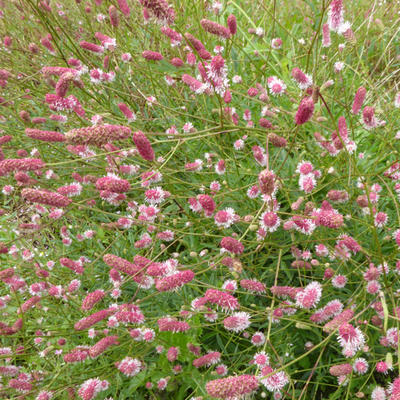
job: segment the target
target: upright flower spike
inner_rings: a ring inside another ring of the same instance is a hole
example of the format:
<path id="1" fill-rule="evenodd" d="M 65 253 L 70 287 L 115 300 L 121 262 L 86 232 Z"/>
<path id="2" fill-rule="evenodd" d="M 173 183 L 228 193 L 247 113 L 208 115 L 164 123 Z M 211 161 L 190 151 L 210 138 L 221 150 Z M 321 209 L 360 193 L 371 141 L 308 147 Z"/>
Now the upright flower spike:
<path id="1" fill-rule="evenodd" d="M 232 376 L 225 378 L 209 381 L 206 385 L 206 390 L 209 396 L 217 399 L 226 400 L 240 398 L 246 395 L 250 395 L 258 389 L 259 385 L 258 380 L 255 376 L 251 375 L 240 375 L 238 376 Z"/>
<path id="2" fill-rule="evenodd" d="M 244 247 L 242 243 L 235 239 L 231 237 L 225 237 L 220 241 L 220 246 L 231 253 L 236 254 L 242 254 L 244 250 Z"/>
<path id="3" fill-rule="evenodd" d="M 227 25 L 231 35 L 233 36 L 234 35 L 237 33 L 237 22 L 236 17 L 232 14 L 228 16 L 227 21 Z"/>
<path id="4" fill-rule="evenodd" d="M 130 9 L 127 0 L 118 0 L 118 4 L 121 11 L 125 16 L 125 17 L 129 17 L 130 13 Z"/>
<path id="5" fill-rule="evenodd" d="M 312 77 L 307 74 L 306 74 L 300 69 L 296 67 L 291 72 L 293 80 L 297 83 L 300 89 L 304 90 L 308 88 L 308 87 L 312 85 Z"/>
<path id="6" fill-rule="evenodd" d="M 25 130 L 25 134 L 29 137 L 33 139 L 34 139 L 47 142 L 63 142 L 66 140 L 64 135 L 62 133 L 55 131 L 45 131 L 37 129 L 26 128 Z"/>
<path id="7" fill-rule="evenodd" d="M 85 127 L 71 130 L 65 134 L 68 143 L 74 144 L 87 145 L 92 145 L 101 146 L 107 143 L 128 138 L 131 133 L 131 129 L 128 127 L 116 125 L 97 125 L 95 126 Z"/>
<path id="8" fill-rule="evenodd" d="M 343 0 L 332 0 L 329 7 L 328 16 L 328 22 L 330 30 L 337 32 L 338 32 L 341 26 L 344 22 L 344 17 Z"/>
<path id="9" fill-rule="evenodd" d="M 215 22 L 206 19 L 202 19 L 200 22 L 201 25 L 205 31 L 212 34 L 220 37 L 224 39 L 226 39 L 230 38 L 231 34 L 229 29 Z"/>
<path id="10" fill-rule="evenodd" d="M 360 87 L 357 91 L 355 95 L 352 107 L 352 111 L 351 112 L 356 115 L 357 114 L 359 113 L 363 105 L 366 95 L 367 90 L 363 87 Z"/>
<path id="11" fill-rule="evenodd" d="M 112 4 L 109 8 L 109 12 L 110 22 L 113 27 L 118 27 L 119 23 L 119 19 L 118 12 L 115 6 L 113 5 Z"/>
<path id="12" fill-rule="evenodd" d="M 139 153 L 142 157 L 144 159 L 148 161 L 154 161 L 155 157 L 155 154 L 150 142 L 142 131 L 138 131 L 133 133 L 133 140 L 136 146 Z"/>
<path id="13" fill-rule="evenodd" d="M 310 120 L 313 114 L 314 110 L 314 102 L 312 98 L 313 97 L 305 97 L 301 101 L 295 116 L 295 122 L 297 125 L 301 125 L 305 123 Z"/>
<path id="14" fill-rule="evenodd" d="M 144 58 L 148 60 L 159 61 L 160 61 L 163 59 L 163 55 L 158 52 L 147 50 L 146 50 L 142 52 L 143 59 Z"/>
<path id="15" fill-rule="evenodd" d="M 170 25 L 174 22 L 175 17 L 175 13 L 173 9 L 166 0 L 139 0 L 143 7 L 154 17 L 162 23 Z"/>
<path id="16" fill-rule="evenodd" d="M 72 200 L 60 194 L 55 192 L 51 192 L 43 190 L 24 188 L 21 193 L 22 198 L 30 202 L 48 205 L 56 207 L 60 207 L 62 208 L 68 206 L 72 201 Z"/>

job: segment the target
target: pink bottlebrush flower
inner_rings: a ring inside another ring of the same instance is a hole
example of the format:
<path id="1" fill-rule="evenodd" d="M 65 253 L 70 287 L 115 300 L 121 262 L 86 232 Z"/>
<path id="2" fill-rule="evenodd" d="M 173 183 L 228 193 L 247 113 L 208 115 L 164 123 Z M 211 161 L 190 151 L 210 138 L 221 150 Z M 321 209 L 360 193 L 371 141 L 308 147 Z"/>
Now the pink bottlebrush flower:
<path id="1" fill-rule="evenodd" d="M 49 104 L 49 108 L 54 111 L 72 110 L 78 115 L 82 117 L 85 115 L 85 112 L 77 98 L 75 96 L 71 95 L 65 98 L 58 96 L 55 94 L 48 93 L 45 97 L 45 101 Z"/>
<path id="2" fill-rule="evenodd" d="M 208 302 L 216 305 L 221 308 L 225 310 L 234 310 L 240 307 L 237 299 L 233 296 L 227 293 L 220 291 L 216 289 L 208 289 L 205 294 L 203 298 L 205 302 Z"/>
<path id="3" fill-rule="evenodd" d="M 385 125 L 385 121 L 379 120 L 377 119 L 375 115 L 375 111 L 374 107 L 365 106 L 363 110 L 362 117 L 362 122 L 365 128 L 365 129 L 370 130 L 377 127 L 384 125 Z"/>
<path id="4" fill-rule="evenodd" d="M 264 293 L 266 292 L 266 288 L 264 284 L 256 280 L 254 280 L 242 279 L 240 282 L 240 286 L 245 289 L 251 292 L 260 293 Z"/>
<path id="5" fill-rule="evenodd" d="M 322 29 L 322 33 L 323 37 L 322 44 L 323 47 L 329 47 L 331 44 L 330 29 L 329 24 L 323 24 Z"/>
<path id="6" fill-rule="evenodd" d="M 204 93 L 206 89 L 206 85 L 189 75 L 187 74 L 183 74 L 181 80 L 182 78 L 182 82 L 189 86 L 190 89 L 194 92 L 198 94 L 200 94 Z"/>
<path id="7" fill-rule="evenodd" d="M 344 247 L 355 254 L 359 252 L 361 250 L 361 246 L 359 244 L 355 239 L 350 236 L 344 235 L 342 235 L 339 237 L 340 239 L 337 244 L 337 246 L 342 247 Z"/>
<path id="8" fill-rule="evenodd" d="M 0 176 L 16 171 L 34 171 L 39 170 L 45 166 L 45 163 L 41 159 L 31 158 L 22 158 L 20 159 L 7 159 L 0 161 Z"/>
<path id="9" fill-rule="evenodd" d="M 226 168 L 225 161 L 223 160 L 219 160 L 215 166 L 215 170 L 218 175 L 222 175 L 226 172 Z"/>
<path id="10" fill-rule="evenodd" d="M 11 377 L 17 376 L 19 372 L 19 367 L 13 366 L 14 365 L 9 365 L 7 366 L 0 366 L 0 376 Z"/>
<path id="11" fill-rule="evenodd" d="M 341 27 L 344 22 L 344 17 L 343 0 L 333 0 L 330 4 L 328 14 L 328 23 L 330 30 L 337 32 L 339 32 L 339 31 Z"/>
<path id="12" fill-rule="evenodd" d="M 82 362 L 87 359 L 88 355 L 88 349 L 75 349 L 70 353 L 65 354 L 63 358 L 66 363 L 75 363 Z"/>
<path id="13" fill-rule="evenodd" d="M 4 135 L 6 136 L 0 136 L 0 145 L 5 144 L 11 141 L 12 140 L 12 136 L 8 135 Z"/>
<path id="14" fill-rule="evenodd" d="M 152 16 L 156 18 L 160 23 L 169 25 L 173 23 L 175 18 L 175 14 L 173 9 L 166 0 L 139 0 L 139 1 L 148 13 Z"/>
<path id="15" fill-rule="evenodd" d="M 177 289 L 181 287 L 185 284 L 189 282 L 194 278 L 195 274 L 190 270 L 186 270 L 184 271 L 180 271 L 171 275 L 165 277 L 161 279 L 156 282 L 156 289 L 161 292 L 166 291 L 172 291 Z"/>
<path id="16" fill-rule="evenodd" d="M 55 76 L 60 76 L 67 72 L 74 73 L 75 71 L 74 69 L 66 67 L 57 67 L 45 66 L 47 67 L 43 67 L 41 71 L 44 76 L 46 77 Z"/>
<path id="17" fill-rule="evenodd" d="M 204 195 L 202 194 L 197 196 L 197 201 L 198 201 L 206 216 L 211 216 L 215 210 L 216 206 L 216 205 L 212 197 L 208 195 Z"/>
<path id="18" fill-rule="evenodd" d="M 255 332 L 251 338 L 251 343 L 255 346 L 262 346 L 265 342 L 265 335 L 261 332 Z"/>
<path id="19" fill-rule="evenodd" d="M 236 222 L 237 218 L 237 216 L 235 213 L 234 209 L 230 208 L 226 208 L 226 209 L 218 211 L 215 215 L 214 220 L 217 226 L 222 226 L 226 228 L 229 228 L 232 224 Z"/>
<path id="20" fill-rule="evenodd" d="M 300 104 L 295 116 L 295 122 L 297 125 L 301 125 L 305 123 L 310 120 L 313 114 L 314 110 L 314 102 L 312 98 L 313 97 L 304 97 L 300 103 Z"/>
<path id="21" fill-rule="evenodd" d="M 99 178 L 96 182 L 96 187 L 98 191 L 106 190 L 115 193 L 124 193 L 129 191 L 130 189 L 130 185 L 129 181 L 120 178 L 116 176 L 115 176 L 110 175 L 105 177 Z"/>
<path id="22" fill-rule="evenodd" d="M 364 87 L 360 87 L 357 91 L 355 95 L 352 107 L 352 111 L 351 111 L 354 115 L 358 114 L 361 109 L 365 99 L 367 91 Z"/>
<path id="23" fill-rule="evenodd" d="M 232 36 L 236 34 L 237 32 L 237 22 L 236 17 L 232 14 L 228 16 L 227 20 L 227 24 L 229 31 Z"/>
<path id="24" fill-rule="evenodd" d="M 143 272 L 143 268 L 124 259 L 119 257 L 112 254 L 105 254 L 103 257 L 103 261 L 112 268 L 125 273 L 138 279 L 142 274 Z"/>
<path id="25" fill-rule="evenodd" d="M 342 312 L 343 308 L 343 304 L 338 300 L 331 300 L 326 306 L 321 309 L 318 310 L 310 316 L 310 320 L 313 322 L 318 323 L 322 323 L 324 322 L 333 316 L 335 316 Z"/>
<path id="26" fill-rule="evenodd" d="M 222 364 L 218 365 L 215 369 L 215 371 L 219 376 L 223 376 L 227 375 L 228 371 L 228 369 L 226 365 Z"/>
<path id="27" fill-rule="evenodd" d="M 206 19 L 202 19 L 200 22 L 201 25 L 205 31 L 212 34 L 220 37 L 224 39 L 226 39 L 230 38 L 231 34 L 229 29 L 215 22 Z"/>
<path id="28" fill-rule="evenodd" d="M 61 195 L 69 197 L 78 196 L 81 194 L 82 189 L 82 185 L 79 183 L 74 183 L 70 185 L 66 185 L 58 188 L 57 191 Z"/>
<path id="29" fill-rule="evenodd" d="M 153 51 L 147 50 L 142 52 L 142 57 L 148 60 L 159 61 L 161 61 L 164 57 L 160 53 Z"/>
<path id="30" fill-rule="evenodd" d="M 313 84 L 312 79 L 310 75 L 304 73 L 303 71 L 296 67 L 297 68 L 292 69 L 291 75 L 294 80 L 298 85 L 300 89 L 305 90 Z"/>
<path id="31" fill-rule="evenodd" d="M 34 124 L 42 124 L 47 122 L 47 119 L 43 117 L 36 117 L 32 118 L 31 122 Z"/>
<path id="32" fill-rule="evenodd" d="M 330 367 L 329 372 L 332 376 L 338 376 L 336 377 L 348 375 L 352 372 L 353 368 L 351 364 L 347 363 L 343 363 L 345 364 L 340 364 Z"/>
<path id="33" fill-rule="evenodd" d="M 244 249 L 244 247 L 242 243 L 235 239 L 231 237 L 224 237 L 221 241 L 219 246 L 231 253 L 239 255 L 243 253 Z"/>
<path id="34" fill-rule="evenodd" d="M 19 313 L 26 313 L 29 309 L 33 308 L 36 304 L 40 302 L 41 298 L 40 296 L 33 296 L 22 304 L 19 309 L 18 312 Z"/>
<path id="35" fill-rule="evenodd" d="M 100 340 L 94 345 L 89 349 L 89 355 L 92 359 L 97 357 L 109 348 L 110 346 L 119 344 L 118 340 L 118 336 L 106 336 Z"/>
<path id="36" fill-rule="evenodd" d="M 237 312 L 232 315 L 232 316 L 227 317 L 223 320 L 224 328 L 230 331 L 238 332 L 242 331 L 246 329 L 250 326 L 250 316 L 248 313 L 244 312 Z"/>
<path id="37" fill-rule="evenodd" d="M 65 97 L 69 88 L 71 83 L 81 88 L 83 87 L 83 83 L 78 77 L 77 73 L 74 71 L 69 71 L 62 74 L 57 83 L 55 88 L 56 94 L 57 96 L 61 97 Z"/>
<path id="38" fill-rule="evenodd" d="M 65 207 L 72 203 L 70 199 L 58 193 L 54 192 L 49 192 L 44 190 L 36 189 L 32 189 L 26 188 L 21 191 L 21 197 L 30 202 L 48 205 L 56 207 Z"/>
<path id="39" fill-rule="evenodd" d="M 198 52 L 199 52 L 206 49 L 202 42 L 189 33 L 185 33 L 185 38 L 194 49 Z"/>
<path id="40" fill-rule="evenodd" d="M 96 53 L 100 54 L 104 52 L 104 47 L 100 45 L 95 44 L 90 42 L 85 41 L 81 41 L 79 44 L 83 49 Z"/>
<path id="41" fill-rule="evenodd" d="M 259 125 L 262 127 L 269 129 L 271 129 L 273 126 L 271 122 L 268 119 L 262 118 L 259 121 Z"/>
<path id="42" fill-rule="evenodd" d="M 255 159 L 260 165 L 265 166 L 267 165 L 267 158 L 264 150 L 259 146 L 253 146 L 252 149 L 253 155 Z"/>
<path id="43" fill-rule="evenodd" d="M 153 149 L 150 142 L 142 131 L 138 131 L 133 133 L 133 140 L 136 146 L 139 153 L 142 157 L 144 159 L 148 161 L 153 161 L 155 158 L 154 150 Z"/>
<path id="44" fill-rule="evenodd" d="M 346 322 L 339 326 L 338 335 L 338 341 L 342 348 L 342 354 L 346 357 L 353 357 L 357 351 L 363 347 L 365 343 L 365 338 L 363 334 L 359 328 L 355 328 L 350 324 Z"/>
<path id="45" fill-rule="evenodd" d="M 260 191 L 265 195 L 272 196 L 274 195 L 277 189 L 276 184 L 276 176 L 273 171 L 266 169 L 262 171 L 261 171 L 258 176 L 258 183 Z"/>
<path id="46" fill-rule="evenodd" d="M 343 203 L 349 200 L 349 196 L 346 190 L 330 190 L 327 194 L 327 198 L 331 201 L 339 203 Z"/>
<path id="47" fill-rule="evenodd" d="M 74 144 L 87 145 L 92 145 L 101 146 L 105 144 L 113 141 L 122 140 L 128 138 L 131 133 L 131 129 L 128 127 L 116 125 L 97 125 L 88 127 L 75 129 L 71 130 L 65 134 L 68 143 Z"/>
<path id="48" fill-rule="evenodd" d="M 346 121 L 344 117 L 342 115 L 338 120 L 338 131 L 342 141 L 346 142 L 348 139 L 348 133 Z"/>
<path id="49" fill-rule="evenodd" d="M 90 400 L 94 399 L 97 395 L 99 393 L 102 391 L 107 390 L 109 384 L 106 380 L 102 381 L 97 378 L 93 378 L 95 379 L 90 379 L 85 381 L 80 387 L 78 391 L 78 394 L 82 400 Z"/>
<path id="50" fill-rule="evenodd" d="M 267 84 L 271 94 L 274 96 L 280 96 L 285 93 L 285 91 L 287 87 L 285 83 L 280 79 L 279 80 L 276 76 L 272 76 L 267 79 Z"/>
<path id="51" fill-rule="evenodd" d="M 190 329 L 190 325 L 186 322 L 182 321 L 178 321 L 178 320 L 174 318 L 167 317 L 165 318 L 159 318 L 157 322 L 159 329 L 160 332 L 166 331 L 175 332 L 173 333 L 180 332 L 184 332 Z"/>
<path id="52" fill-rule="evenodd" d="M 41 44 L 53 55 L 55 55 L 55 50 L 49 38 L 50 37 L 44 37 L 40 39 Z"/>
<path id="53" fill-rule="evenodd" d="M 344 220 L 343 216 L 336 211 L 334 210 L 321 210 L 318 212 L 313 213 L 313 214 L 316 218 L 314 223 L 318 226 L 322 226 L 333 229 L 337 229 L 343 226 L 344 222 Z"/>
<path id="54" fill-rule="evenodd" d="M 382 228 L 387 224 L 388 220 L 388 216 L 386 213 L 382 212 L 378 212 L 374 217 L 374 223 L 376 227 L 381 228 Z"/>
<path id="55" fill-rule="evenodd" d="M 86 311 L 90 310 L 99 302 L 104 298 L 105 294 L 106 293 L 102 290 L 96 290 L 93 292 L 88 294 L 84 299 L 81 306 L 81 310 Z"/>
<path id="56" fill-rule="evenodd" d="M 179 348 L 175 347 L 170 347 L 167 351 L 166 357 L 169 362 L 173 362 L 177 360 L 179 353 Z"/>
<path id="57" fill-rule="evenodd" d="M 136 116 L 128 107 L 125 103 L 119 103 L 118 106 L 122 113 L 124 114 L 128 121 L 130 123 L 136 120 Z"/>
<path id="58" fill-rule="evenodd" d="M 303 289 L 296 294 L 296 305 L 301 308 L 309 309 L 315 307 L 319 303 L 322 293 L 322 289 L 321 285 L 317 282 L 312 282 Z"/>
<path id="59" fill-rule="evenodd" d="M 261 373 L 261 377 L 264 377 L 260 381 L 266 388 L 269 391 L 274 393 L 279 392 L 288 384 L 289 380 L 287 374 L 283 371 L 275 372 L 269 365 L 262 367 Z"/>
<path id="60" fill-rule="evenodd" d="M 165 26 L 161 27 L 161 32 L 166 36 L 170 38 L 172 46 L 173 45 L 178 45 L 181 43 L 182 39 L 182 35 L 169 27 L 168 27 Z"/>
<path id="61" fill-rule="evenodd" d="M 26 128 L 25 130 L 25 134 L 29 137 L 33 139 L 49 142 L 63 142 L 66 140 L 63 134 L 59 132 L 55 131 L 45 131 L 37 129 Z"/>
<path id="62" fill-rule="evenodd" d="M 289 297 L 295 300 L 296 298 L 297 293 L 301 291 L 303 289 L 287 286 L 272 286 L 270 289 L 273 294 L 280 297 Z"/>
<path id="63" fill-rule="evenodd" d="M 386 374 L 390 368 L 389 368 L 387 363 L 385 361 L 381 361 L 376 364 L 376 371 L 382 373 Z"/>
<path id="64" fill-rule="evenodd" d="M 143 363 L 137 359 L 129 357 L 125 357 L 124 359 L 120 361 L 115 363 L 116 368 L 122 373 L 126 376 L 131 377 L 133 377 L 139 373 L 144 367 Z"/>
<path id="65" fill-rule="evenodd" d="M 157 233 L 157 238 L 161 240 L 166 241 L 168 242 L 173 240 L 175 235 L 174 232 L 170 231 L 165 231 Z"/>
<path id="66" fill-rule="evenodd" d="M 274 232 L 277 230 L 281 223 L 281 221 L 279 217 L 276 212 L 270 211 L 265 211 L 260 217 L 260 224 L 265 231 L 270 232 Z"/>
<path id="67" fill-rule="evenodd" d="M 60 261 L 60 264 L 68 268 L 78 274 L 83 274 L 84 270 L 83 265 L 82 267 L 81 263 L 74 261 L 68 258 L 62 258 L 58 261 Z"/>
<path id="68" fill-rule="evenodd" d="M 332 285 L 336 288 L 341 288 L 345 287 L 346 283 L 347 283 L 347 279 L 345 276 L 341 275 L 336 275 L 338 276 L 333 277 L 332 281 Z"/>
<path id="69" fill-rule="evenodd" d="M 235 398 L 240 398 L 246 395 L 249 395 L 254 392 L 258 389 L 259 385 L 258 381 L 256 377 L 252 375 L 240 375 L 238 376 L 232 376 L 225 378 L 214 380 L 207 382 L 206 386 L 206 390 L 209 396 L 216 398 L 225 400 L 229 400 Z"/>
<path id="70" fill-rule="evenodd" d="M 271 40 L 271 47 L 275 50 L 279 50 L 282 46 L 283 43 L 281 38 L 275 38 Z"/>
<path id="71" fill-rule="evenodd" d="M 325 324 L 323 328 L 324 332 L 331 332 L 333 331 L 343 324 L 347 322 L 353 318 L 354 314 L 353 310 L 349 309 L 347 309 L 342 312 L 336 316 L 329 322 Z"/>
<path id="72" fill-rule="evenodd" d="M 197 171 L 197 172 L 202 170 L 203 166 L 203 161 L 200 159 L 198 159 L 194 162 L 185 164 L 185 169 L 188 171 Z"/>
<path id="73" fill-rule="evenodd" d="M 397 245 L 400 247 L 400 229 L 397 229 L 397 230 L 393 232 L 393 237 Z"/>
<path id="74" fill-rule="evenodd" d="M 204 366 L 209 367 L 219 362 L 221 358 L 221 353 L 219 352 L 209 352 L 209 353 L 205 355 L 194 360 L 193 361 L 192 365 L 197 368 L 203 367 Z"/>
<path id="75" fill-rule="evenodd" d="M 20 379 L 11 379 L 10 381 L 9 379 L 8 385 L 9 387 L 14 389 L 22 393 L 28 393 L 32 391 L 33 389 L 33 385 L 30 383 L 24 380 Z"/>
<path id="76" fill-rule="evenodd" d="M 175 57 L 170 60 L 171 65 L 172 65 L 178 68 L 179 67 L 180 67 L 184 66 L 184 62 L 179 57 Z"/>
<path id="77" fill-rule="evenodd" d="M 109 14 L 110 22 L 113 27 L 118 27 L 119 23 L 119 19 L 118 12 L 115 6 L 111 5 L 109 8 Z"/>
<path id="78" fill-rule="evenodd" d="M 287 145 L 287 140 L 283 137 L 276 134 L 272 132 L 270 132 L 267 136 L 270 143 L 276 147 L 286 147 Z"/>
<path id="79" fill-rule="evenodd" d="M 314 174 L 310 174 L 306 175 L 301 175 L 299 179 L 299 185 L 300 189 L 304 191 L 304 193 L 311 193 L 314 189 L 316 185 L 316 182 Z"/>
<path id="80" fill-rule="evenodd" d="M 39 54 L 40 50 L 38 45 L 34 43 L 30 43 L 28 46 L 29 51 L 33 54 Z"/>
<path id="81" fill-rule="evenodd" d="M 29 121 L 30 123 L 31 118 L 28 112 L 24 110 L 23 110 L 19 112 L 19 116 L 23 121 L 28 123 Z"/>
<path id="82" fill-rule="evenodd" d="M 357 374 L 361 375 L 365 374 L 368 370 L 369 366 L 368 367 L 368 362 L 363 358 L 358 358 L 354 361 L 353 365 L 353 369 Z"/>
<path id="83" fill-rule="evenodd" d="M 106 309 L 105 310 L 101 310 L 82 319 L 75 323 L 74 328 L 78 331 L 83 330 L 87 330 L 88 329 L 97 323 L 107 318 L 110 314 L 110 310 Z"/>
<path id="84" fill-rule="evenodd" d="M 257 96 L 258 92 L 258 89 L 253 87 L 250 87 L 247 92 L 247 93 L 249 97 L 253 97 Z"/>

